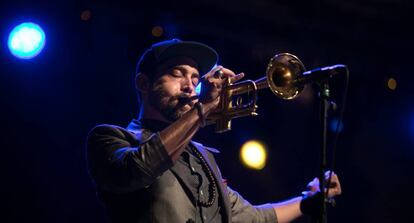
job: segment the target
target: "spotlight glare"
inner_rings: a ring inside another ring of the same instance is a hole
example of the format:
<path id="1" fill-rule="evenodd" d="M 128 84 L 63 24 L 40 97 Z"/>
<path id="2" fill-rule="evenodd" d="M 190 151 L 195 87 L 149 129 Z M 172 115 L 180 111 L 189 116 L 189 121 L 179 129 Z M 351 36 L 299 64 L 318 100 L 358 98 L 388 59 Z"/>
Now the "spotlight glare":
<path id="1" fill-rule="evenodd" d="M 201 82 L 200 82 L 195 89 L 197 95 L 200 95 L 202 86 Z"/>
<path id="2" fill-rule="evenodd" d="M 11 32 L 8 39 L 8 46 L 11 53 L 18 58 L 25 59 L 30 59 L 36 56 L 41 52 L 44 47 L 46 39 L 45 34 L 41 27 L 37 24 L 28 22 L 29 23 L 23 23 L 15 27 Z"/>
<path id="3" fill-rule="evenodd" d="M 159 26 L 154 26 L 156 27 L 153 27 L 151 32 L 154 37 L 161 37 L 163 35 L 164 31 L 163 27 Z"/>
<path id="4" fill-rule="evenodd" d="M 267 156 L 265 148 L 263 144 L 257 141 L 253 140 L 252 140 L 245 143 L 244 144 L 241 149 L 240 154 L 241 160 L 243 164 L 247 167 L 252 169 L 259 170 L 263 169 L 266 164 L 266 160 Z"/>
<path id="5" fill-rule="evenodd" d="M 81 12 L 81 17 L 80 15 L 81 20 L 85 21 L 89 21 L 91 19 L 92 15 L 91 11 L 89 10 L 85 10 Z"/>
<path id="6" fill-rule="evenodd" d="M 330 122 L 330 130 L 333 132 L 337 132 L 335 131 L 342 132 L 344 127 L 343 122 L 339 122 L 339 120 L 337 119 L 332 119 Z M 339 123 L 339 127 L 338 125 Z"/>
<path id="7" fill-rule="evenodd" d="M 387 87 L 391 90 L 395 90 L 397 86 L 397 83 L 395 79 L 393 78 L 389 78 L 387 82 Z"/>

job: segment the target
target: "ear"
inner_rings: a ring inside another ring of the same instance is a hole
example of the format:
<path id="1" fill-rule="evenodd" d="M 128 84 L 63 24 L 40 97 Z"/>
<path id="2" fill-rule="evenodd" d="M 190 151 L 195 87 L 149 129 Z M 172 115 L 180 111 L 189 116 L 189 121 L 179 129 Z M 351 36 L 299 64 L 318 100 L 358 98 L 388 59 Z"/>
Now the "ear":
<path id="1" fill-rule="evenodd" d="M 136 89 L 142 93 L 147 93 L 149 91 L 150 87 L 150 81 L 148 77 L 148 76 L 143 73 L 137 73 L 135 79 L 135 85 Z"/>

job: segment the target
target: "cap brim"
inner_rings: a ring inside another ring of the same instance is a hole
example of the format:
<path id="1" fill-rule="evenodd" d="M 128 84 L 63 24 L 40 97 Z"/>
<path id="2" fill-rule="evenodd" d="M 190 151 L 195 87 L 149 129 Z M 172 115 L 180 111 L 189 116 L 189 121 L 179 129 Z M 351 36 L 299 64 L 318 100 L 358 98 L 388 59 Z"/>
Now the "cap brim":
<path id="1" fill-rule="evenodd" d="M 203 75 L 210 71 L 216 64 L 218 60 L 218 55 L 216 51 L 212 48 L 204 44 L 196 42 L 188 41 L 184 41 L 186 42 L 181 42 L 173 45 L 167 48 L 159 57 L 159 61 L 164 61 L 170 58 L 182 56 L 188 57 L 192 59 L 197 63 L 200 74 Z"/>

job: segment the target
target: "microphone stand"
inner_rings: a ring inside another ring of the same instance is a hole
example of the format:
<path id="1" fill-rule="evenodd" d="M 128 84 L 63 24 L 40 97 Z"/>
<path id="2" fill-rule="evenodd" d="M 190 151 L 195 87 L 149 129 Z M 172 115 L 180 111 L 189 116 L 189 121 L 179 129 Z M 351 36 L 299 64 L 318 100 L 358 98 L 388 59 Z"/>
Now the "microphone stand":
<path id="1" fill-rule="evenodd" d="M 312 222 L 319 223 L 327 223 L 327 205 L 325 201 L 327 200 L 325 190 L 326 180 L 324 174 L 326 170 L 327 164 L 327 132 L 328 112 L 331 104 L 330 99 L 329 85 L 326 81 L 319 83 L 320 110 L 321 132 L 321 141 L 320 164 L 319 183 L 319 187 L 322 197 L 320 206 L 319 216 L 313 217 Z"/>

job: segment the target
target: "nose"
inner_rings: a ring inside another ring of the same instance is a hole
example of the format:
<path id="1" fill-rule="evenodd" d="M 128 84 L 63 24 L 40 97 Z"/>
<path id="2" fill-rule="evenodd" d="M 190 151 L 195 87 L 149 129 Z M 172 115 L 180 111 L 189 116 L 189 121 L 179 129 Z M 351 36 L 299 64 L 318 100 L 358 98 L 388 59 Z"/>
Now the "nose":
<path id="1" fill-rule="evenodd" d="M 191 95 L 195 94 L 195 86 L 193 84 L 191 76 L 186 76 L 183 81 L 184 83 L 182 85 L 182 91 Z"/>

